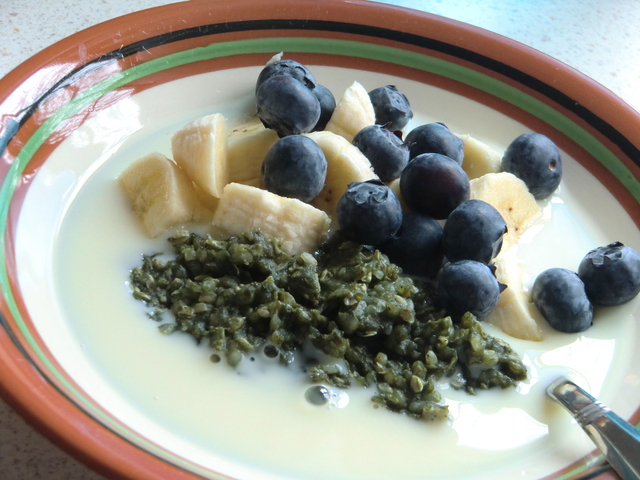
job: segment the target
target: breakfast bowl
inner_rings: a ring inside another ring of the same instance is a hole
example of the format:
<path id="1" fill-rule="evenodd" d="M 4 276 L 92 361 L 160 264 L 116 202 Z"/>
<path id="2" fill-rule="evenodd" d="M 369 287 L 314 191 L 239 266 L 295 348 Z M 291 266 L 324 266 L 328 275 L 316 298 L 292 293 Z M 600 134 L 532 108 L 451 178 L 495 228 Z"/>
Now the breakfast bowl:
<path id="1" fill-rule="evenodd" d="M 348 392 L 349 404 L 318 408 L 303 399 L 307 386 L 281 368 L 235 370 L 209 360 L 212 351 L 185 335 L 160 335 L 145 306 L 131 297 L 129 274 L 142 255 L 165 251 L 167 234 L 151 240 L 144 234 L 118 186 L 117 179 L 132 161 L 154 151 L 171 156 L 171 136 L 191 120 L 219 112 L 234 126 L 255 117 L 255 82 L 263 66 L 277 53 L 306 65 L 337 99 L 356 80 L 367 90 L 393 84 L 409 98 L 415 116 L 408 127 L 441 121 L 457 134 L 468 134 L 501 153 L 520 133 L 539 132 L 553 140 L 563 153 L 564 176 L 559 191 L 541 203 L 545 222 L 519 250 L 527 285 L 545 268 L 559 267 L 576 270 L 581 258 L 591 249 L 617 240 L 640 251 L 640 115 L 606 89 L 571 68 L 521 44 L 471 26 L 416 11 L 367 2 L 276 0 L 268 3 L 245 0 L 233 2 L 194 1 L 142 11 L 98 25 L 63 40 L 25 62 L 0 81 L 0 153 L 2 160 L 1 265 L 0 394 L 53 441 L 107 476 L 137 479 L 154 478 L 274 479 L 279 478 L 419 479 L 544 479 L 615 478 L 577 424 L 544 396 L 545 388 L 560 375 L 569 376 L 633 424 L 640 422 L 640 330 L 640 298 L 618 307 L 597 307 L 593 327 L 583 333 L 563 334 L 546 329 L 542 342 L 513 338 L 488 324 L 486 330 L 510 343 L 528 368 L 529 378 L 514 388 L 469 394 L 440 385 L 452 412 L 448 421 L 423 422 L 373 407 L 368 391 Z"/>

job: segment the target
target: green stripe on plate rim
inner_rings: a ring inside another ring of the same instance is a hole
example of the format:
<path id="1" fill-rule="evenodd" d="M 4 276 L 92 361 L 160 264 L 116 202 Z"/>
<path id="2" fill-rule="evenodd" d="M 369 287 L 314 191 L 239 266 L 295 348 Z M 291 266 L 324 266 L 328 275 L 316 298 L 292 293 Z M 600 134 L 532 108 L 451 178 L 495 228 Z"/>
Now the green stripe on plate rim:
<path id="1" fill-rule="evenodd" d="M 640 185 L 625 165 L 608 149 L 584 129 L 551 107 L 512 86 L 479 72 L 444 60 L 413 52 L 391 47 L 353 41 L 319 38 L 307 38 L 288 37 L 255 39 L 218 43 L 172 54 L 146 62 L 114 75 L 82 92 L 55 112 L 49 119 L 44 122 L 26 143 L 12 164 L 0 191 L 0 248 L 5 252 L 6 244 L 5 239 L 10 201 L 26 166 L 32 157 L 59 125 L 81 109 L 111 91 L 143 77 L 168 69 L 195 62 L 236 55 L 285 51 L 301 53 L 321 53 L 362 58 L 405 66 L 439 75 L 457 81 L 493 95 L 533 115 L 555 128 L 580 145 L 608 169 L 640 203 Z M 153 454 L 166 459 L 195 473 L 200 469 L 194 465 L 155 446 L 106 415 L 64 378 L 40 348 L 22 318 L 12 295 L 4 256 L 0 256 L 0 285 L 5 293 L 7 304 L 24 338 L 43 364 L 76 402 L 113 431 L 122 434 L 129 440 Z M 558 478 L 563 479 L 585 469 L 584 465 Z"/>

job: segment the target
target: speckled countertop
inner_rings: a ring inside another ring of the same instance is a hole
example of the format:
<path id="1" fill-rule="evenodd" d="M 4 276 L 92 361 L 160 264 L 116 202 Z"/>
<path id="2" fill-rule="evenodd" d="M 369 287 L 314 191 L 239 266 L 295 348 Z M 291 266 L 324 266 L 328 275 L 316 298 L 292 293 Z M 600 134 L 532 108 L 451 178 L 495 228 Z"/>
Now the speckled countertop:
<path id="1" fill-rule="evenodd" d="M 640 112 L 640 3 L 636 0 L 502 0 L 389 0 L 384 2 L 426 11 L 475 25 L 509 37 L 549 54 L 588 75 L 611 90 Z M 155 0 L 97 0 L 93 3 L 82 0 L 0 0 L 0 77 L 40 50 L 73 33 L 101 22 L 130 12 L 174 2 Z M 4 480 L 29 480 L 33 479 L 62 480 L 89 480 L 102 478 L 60 450 L 25 423 L 5 402 L 0 399 L 0 477 Z"/>

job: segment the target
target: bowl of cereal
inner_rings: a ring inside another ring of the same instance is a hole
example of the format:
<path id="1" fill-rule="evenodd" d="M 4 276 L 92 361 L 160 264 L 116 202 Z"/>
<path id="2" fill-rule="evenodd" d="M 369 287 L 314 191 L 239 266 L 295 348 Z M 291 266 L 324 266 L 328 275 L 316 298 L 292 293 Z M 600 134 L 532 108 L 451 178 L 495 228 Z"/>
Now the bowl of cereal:
<path id="1" fill-rule="evenodd" d="M 551 267 L 577 271 L 588 251 L 617 241 L 640 251 L 640 145 L 636 137 L 640 116 L 610 92 L 565 65 L 520 44 L 476 28 L 431 15 L 369 2 L 260 2 L 246 0 L 229 3 L 197 1 L 138 12 L 85 30 L 36 55 L 2 80 L 0 104 L 3 174 L 1 225 L 3 242 L 0 392 L 44 432 L 107 475 L 129 478 L 346 478 L 353 479 L 470 478 L 578 479 L 600 470 L 602 458 L 578 426 L 544 395 L 548 384 L 562 374 L 572 378 L 635 425 L 640 421 L 638 297 L 618 306 L 595 306 L 589 328 L 569 334 L 552 329 L 529 299 L 536 278 Z M 391 85 L 407 99 L 412 113 L 396 130 L 404 140 L 421 125 L 442 124 L 463 148 L 462 168 L 472 197 L 493 204 L 505 218 L 509 233 L 493 263 L 499 283 L 509 285 L 484 321 L 442 310 L 434 279 L 405 276 L 379 250 L 340 237 L 339 204 L 350 182 L 408 197 L 401 183 L 376 171 L 353 141 L 362 128 L 379 123 L 370 91 Z M 259 95 L 255 86 L 266 66 L 285 60 L 309 82 L 304 92 L 326 89 L 336 102 L 325 125 L 284 132 L 261 112 L 264 103 L 294 103 L 275 90 Z M 305 201 L 272 191 L 262 165 L 272 147 L 292 133 L 314 141 L 328 164 L 317 193 Z M 562 159 L 562 182 L 545 198 L 528 198 L 504 173 L 501 158 L 515 139 L 526 133 L 542 134 L 556 145 Z"/>

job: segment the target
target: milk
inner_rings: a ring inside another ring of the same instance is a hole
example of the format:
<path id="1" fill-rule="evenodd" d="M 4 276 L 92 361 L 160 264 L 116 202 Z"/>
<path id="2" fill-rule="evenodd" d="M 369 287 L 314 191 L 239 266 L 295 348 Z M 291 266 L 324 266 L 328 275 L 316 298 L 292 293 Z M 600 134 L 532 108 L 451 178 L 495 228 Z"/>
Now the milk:
<path id="1" fill-rule="evenodd" d="M 523 358 L 531 378 L 513 389 L 484 391 L 475 396 L 451 389 L 444 380 L 439 388 L 450 407 L 452 421 L 425 423 L 372 406 L 373 389 L 354 387 L 346 391 L 348 400 L 329 406 L 314 406 L 305 400 L 306 383 L 302 374 L 270 360 L 245 358 L 241 369 L 209 361 L 210 350 L 184 334 L 161 335 L 142 303 L 132 299 L 128 284 L 128 271 L 140 263 L 142 253 L 168 252 L 167 234 L 153 241 L 145 237 L 115 180 L 132 160 L 154 150 L 170 155 L 170 135 L 192 118 L 219 110 L 237 124 L 252 113 L 251 91 L 258 70 L 247 68 L 192 77 L 151 89 L 111 106 L 72 134 L 54 153 L 38 174 L 25 202 L 18 231 L 18 259 L 25 298 L 38 332 L 63 368 L 93 400 L 112 415 L 130 430 L 190 463 L 241 478 L 367 479 L 538 478 L 564 467 L 593 450 L 593 445 L 567 414 L 545 397 L 546 386 L 560 375 L 567 375 L 628 417 L 640 402 L 640 387 L 628 379 L 635 374 L 639 298 L 623 306 L 597 310 L 594 326 L 582 334 L 563 334 L 547 329 L 543 343 L 516 340 L 485 324 L 487 331 L 508 341 Z M 576 162 L 564 155 L 565 177 L 558 193 L 542 204 L 545 216 L 526 233 L 517 253 L 523 261 L 525 285 L 529 288 L 538 273 L 549 267 L 575 268 L 589 249 L 618 240 L 640 250 L 639 232 L 610 194 Z M 408 96 L 417 115 L 408 128 L 431 121 L 444 121 L 453 131 L 469 133 L 501 150 L 526 128 L 487 108 L 440 89 L 368 72 L 314 66 L 314 75 L 338 96 L 356 78 L 369 90 L 392 82 Z M 500 133 L 485 128 L 488 123 L 501 125 Z M 38 245 L 39 257 L 28 253 Z M 616 393 L 625 388 L 627 401 Z"/>

